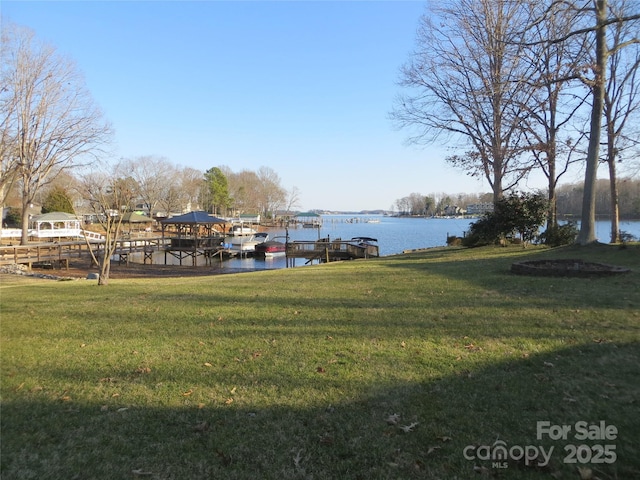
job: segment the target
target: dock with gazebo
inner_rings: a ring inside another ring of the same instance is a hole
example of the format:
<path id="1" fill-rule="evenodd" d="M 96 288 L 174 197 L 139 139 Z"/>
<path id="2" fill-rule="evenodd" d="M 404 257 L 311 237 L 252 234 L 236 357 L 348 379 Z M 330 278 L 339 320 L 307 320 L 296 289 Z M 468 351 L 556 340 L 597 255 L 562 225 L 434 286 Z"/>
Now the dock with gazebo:
<path id="1" fill-rule="evenodd" d="M 167 239 L 164 251 L 164 263 L 167 264 L 168 254 L 179 260 L 179 265 L 183 266 L 183 260 L 190 258 L 193 266 L 197 266 L 197 260 L 200 256 L 205 259 L 205 264 L 210 264 L 213 258 L 219 255 L 221 261 L 224 250 L 224 226 L 229 222 L 203 211 L 195 211 L 161 220 L 162 238 Z"/>

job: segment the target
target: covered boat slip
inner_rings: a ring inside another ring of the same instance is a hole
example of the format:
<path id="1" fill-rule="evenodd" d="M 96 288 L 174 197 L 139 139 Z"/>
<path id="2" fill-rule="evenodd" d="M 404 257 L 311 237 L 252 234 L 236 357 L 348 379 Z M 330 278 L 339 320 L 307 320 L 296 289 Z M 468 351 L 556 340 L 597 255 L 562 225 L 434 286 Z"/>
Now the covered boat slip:
<path id="1" fill-rule="evenodd" d="M 171 255 L 179 260 L 179 265 L 183 265 L 183 259 L 191 258 L 192 265 L 197 266 L 197 257 L 203 257 L 206 264 L 211 264 L 212 258 L 219 254 L 222 261 L 224 234 L 224 225 L 229 223 L 225 220 L 211 215 L 203 211 L 197 211 L 165 219 L 160 222 L 162 227 L 162 237 L 170 236 L 170 243 L 165 249 L 165 264 L 167 264 L 167 254 Z"/>
<path id="2" fill-rule="evenodd" d="M 379 249 L 376 239 L 368 237 L 356 237 L 349 240 L 342 240 L 339 238 L 331 241 L 328 237 L 314 241 L 294 241 L 286 243 L 287 266 L 295 266 L 295 258 L 302 258 L 307 259 L 307 265 L 316 260 L 320 263 L 326 262 L 364 258 L 379 257 Z"/>

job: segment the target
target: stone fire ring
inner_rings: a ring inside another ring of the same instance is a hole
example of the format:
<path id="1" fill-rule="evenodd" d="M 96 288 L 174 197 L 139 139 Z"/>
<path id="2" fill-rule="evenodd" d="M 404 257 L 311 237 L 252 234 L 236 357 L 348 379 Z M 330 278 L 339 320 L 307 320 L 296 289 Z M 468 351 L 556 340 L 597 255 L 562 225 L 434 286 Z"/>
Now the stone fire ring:
<path id="1" fill-rule="evenodd" d="M 511 272 L 515 274 L 535 276 L 585 277 L 603 277 L 629 273 L 631 270 L 625 267 L 592 262 L 588 262 L 578 259 L 548 259 L 546 260 L 538 260 L 513 263 L 511 267 Z"/>

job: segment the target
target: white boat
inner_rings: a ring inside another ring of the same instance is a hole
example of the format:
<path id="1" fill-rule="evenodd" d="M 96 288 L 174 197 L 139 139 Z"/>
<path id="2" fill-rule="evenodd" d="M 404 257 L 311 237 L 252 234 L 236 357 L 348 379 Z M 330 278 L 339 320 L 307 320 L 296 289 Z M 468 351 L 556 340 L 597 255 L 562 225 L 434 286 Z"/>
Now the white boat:
<path id="1" fill-rule="evenodd" d="M 268 239 L 268 234 L 257 234 L 252 236 L 240 235 L 225 238 L 223 245 L 226 252 L 231 255 L 234 256 L 246 257 L 255 253 L 256 245 L 263 243 Z"/>
<path id="2" fill-rule="evenodd" d="M 254 235 L 259 232 L 254 229 L 250 227 L 247 227 L 241 224 L 237 225 L 233 225 L 228 233 L 229 235 L 234 236 L 250 236 Z"/>

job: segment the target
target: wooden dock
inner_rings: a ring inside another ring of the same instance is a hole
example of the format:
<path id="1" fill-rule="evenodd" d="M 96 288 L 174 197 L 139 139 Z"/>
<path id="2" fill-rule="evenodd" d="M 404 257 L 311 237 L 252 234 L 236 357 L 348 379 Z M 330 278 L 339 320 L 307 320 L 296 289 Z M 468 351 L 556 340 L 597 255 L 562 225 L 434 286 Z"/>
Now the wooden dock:
<path id="1" fill-rule="evenodd" d="M 350 260 L 354 259 L 379 257 L 379 249 L 375 239 L 361 237 L 348 240 L 341 240 L 340 238 L 333 240 L 326 238 L 315 241 L 294 241 L 286 243 L 287 266 L 295 266 L 295 259 L 300 258 L 307 259 L 306 264 L 312 264 L 314 260 L 320 263 L 326 263 L 334 261 Z"/>
<path id="2" fill-rule="evenodd" d="M 74 258 L 83 258 L 89 261 L 91 252 L 97 257 L 104 255 L 104 241 L 98 240 L 87 241 L 45 242 L 23 245 L 6 245 L 0 246 L 0 265 L 15 264 L 21 264 L 26 265 L 30 268 L 37 264 L 56 266 L 60 268 L 68 268 L 69 261 Z M 151 260 L 151 256 L 154 251 L 160 251 L 167 242 L 160 237 L 152 238 L 124 239 L 119 240 L 113 255 L 119 263 L 128 263 L 131 254 L 143 251 L 145 264 L 147 259 Z"/>
<path id="3" fill-rule="evenodd" d="M 27 265 L 30 269 L 33 265 L 39 264 L 55 266 L 68 268 L 70 258 L 79 258 L 89 255 L 89 246 L 84 242 L 45 242 L 36 244 L 8 246 L 0 246 L 0 265 L 17 264 Z M 100 245 L 95 245 L 96 250 L 100 248 Z"/>

